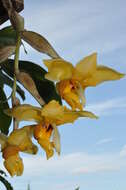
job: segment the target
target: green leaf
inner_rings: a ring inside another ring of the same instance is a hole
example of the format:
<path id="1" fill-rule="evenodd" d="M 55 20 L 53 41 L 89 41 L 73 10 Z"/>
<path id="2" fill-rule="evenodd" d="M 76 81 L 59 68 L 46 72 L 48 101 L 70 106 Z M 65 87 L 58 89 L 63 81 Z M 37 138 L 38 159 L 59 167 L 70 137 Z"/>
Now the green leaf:
<path id="1" fill-rule="evenodd" d="M 15 52 L 16 43 L 16 39 L 17 39 L 16 33 L 12 27 L 11 26 L 7 26 L 9 27 L 6 27 L 0 30 L 0 63 L 4 61 Z"/>
<path id="2" fill-rule="evenodd" d="M 59 95 L 57 94 L 56 89 L 54 83 L 44 78 L 44 75 L 47 73 L 43 68 L 36 64 L 28 61 L 19 61 L 19 68 L 21 72 L 25 72 L 29 74 L 33 80 L 39 93 L 39 94 L 45 102 L 46 103 L 54 99 L 60 102 L 61 104 L 61 99 Z M 2 68 L 9 76 L 13 77 L 14 61 L 10 59 L 8 61 L 1 63 Z"/>
<path id="3" fill-rule="evenodd" d="M 6 173 L 2 170 L 0 170 L 0 175 L 2 175 L 6 177 L 7 177 Z"/>
<path id="4" fill-rule="evenodd" d="M 0 85 L 2 88 L 3 84 L 9 85 L 8 86 L 12 88 L 13 88 L 13 80 L 6 75 L 4 73 L 0 71 Z M 21 89 L 19 85 L 18 84 L 16 90 L 19 95 L 21 96 L 22 100 L 25 100 L 25 94 L 23 90 Z"/>
<path id="5" fill-rule="evenodd" d="M 81 188 L 79 187 L 78 187 L 74 190 L 79 190 Z"/>
<path id="6" fill-rule="evenodd" d="M 44 37 L 37 33 L 32 31 L 28 31 L 24 30 L 26 31 L 21 32 L 21 35 L 22 39 L 32 46 L 32 47 L 38 51 L 46 54 L 53 58 L 59 58 L 59 56 L 52 46 Z"/>
<path id="7" fill-rule="evenodd" d="M 11 122 L 11 117 L 8 116 L 4 114 L 3 110 L 9 108 L 8 102 L 6 102 L 6 96 L 2 88 L 0 86 L 0 128 L 1 132 L 7 135 L 9 131 L 9 129 Z"/>
<path id="8" fill-rule="evenodd" d="M 15 46 L 4 46 L 6 47 L 1 47 L 0 50 L 0 63 L 6 60 L 7 58 L 8 60 L 8 56 L 9 58 L 15 51 Z"/>
<path id="9" fill-rule="evenodd" d="M 0 182 L 2 182 L 6 188 L 6 190 L 13 190 L 13 188 L 9 182 L 3 177 L 0 175 Z"/>
<path id="10" fill-rule="evenodd" d="M 1 76 L 1 69 L 0 71 L 0 87 L 3 88 L 4 86 L 4 81 L 2 77 Z"/>
<path id="11" fill-rule="evenodd" d="M 0 47 L 11 46 L 15 46 L 17 37 L 15 30 L 11 27 L 13 26 L 10 26 L 6 27 L 0 30 Z"/>
<path id="12" fill-rule="evenodd" d="M 27 189 L 28 190 L 30 190 L 30 184 L 28 184 Z"/>
<path id="13" fill-rule="evenodd" d="M 28 93 L 32 93 L 31 94 L 38 102 L 42 107 L 45 103 L 45 102 L 41 96 L 40 96 L 36 87 L 36 85 L 32 78 L 28 73 L 24 72 L 18 72 L 17 77 L 17 79 L 24 87 L 26 89 L 30 92 Z"/>

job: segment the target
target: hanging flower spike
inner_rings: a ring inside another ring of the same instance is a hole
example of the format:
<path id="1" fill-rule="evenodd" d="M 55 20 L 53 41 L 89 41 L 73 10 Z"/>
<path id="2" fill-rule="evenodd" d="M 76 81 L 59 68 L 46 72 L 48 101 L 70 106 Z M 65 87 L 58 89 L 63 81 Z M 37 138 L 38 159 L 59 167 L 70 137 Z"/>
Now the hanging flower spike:
<path id="1" fill-rule="evenodd" d="M 72 64 L 62 59 L 57 59 L 43 60 L 44 64 L 48 67 L 48 72 L 45 76 L 45 78 L 49 80 L 55 81 L 57 82 L 56 86 L 59 93 L 64 100 L 71 106 L 73 110 L 77 109 L 82 110 L 85 103 L 84 91 L 86 87 L 93 86 L 95 86 L 101 83 L 106 81 L 119 80 L 119 79 L 124 77 L 124 74 L 122 74 L 108 67 L 104 66 L 101 65 L 97 66 L 97 53 L 94 53 L 86 57 L 79 62 L 77 64 L 74 68 Z"/>
<path id="2" fill-rule="evenodd" d="M 5 113 L 10 116 L 12 116 L 17 119 L 16 120 L 20 121 L 24 120 L 27 121 L 31 120 L 35 121 L 40 125 L 36 125 L 34 129 L 34 136 L 35 138 L 44 150 L 46 151 L 47 159 L 53 156 L 54 151 L 53 150 L 54 147 L 56 151 L 59 155 L 60 153 L 60 136 L 58 131 L 57 126 L 61 125 L 65 123 L 72 123 L 77 119 L 80 117 L 98 118 L 92 113 L 87 111 L 73 111 L 69 109 L 68 110 L 65 106 L 61 106 L 57 101 L 53 100 L 52 100 L 42 108 L 32 106 L 24 105 L 20 105 L 11 109 L 5 110 Z M 52 143 L 51 140 L 51 136 L 52 138 Z M 32 112 L 33 110 L 33 114 L 31 114 Z"/>

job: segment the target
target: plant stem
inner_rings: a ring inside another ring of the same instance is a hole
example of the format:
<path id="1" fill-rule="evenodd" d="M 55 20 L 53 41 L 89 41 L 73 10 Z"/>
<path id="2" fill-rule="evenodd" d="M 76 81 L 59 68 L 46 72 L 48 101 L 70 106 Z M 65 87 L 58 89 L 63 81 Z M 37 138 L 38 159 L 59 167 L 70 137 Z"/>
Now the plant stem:
<path id="1" fill-rule="evenodd" d="M 16 99 L 15 98 L 16 94 L 16 74 L 18 74 L 19 70 L 18 66 L 19 60 L 18 62 L 19 58 L 19 52 L 21 40 L 21 38 L 19 34 L 17 40 L 16 46 L 15 55 L 14 61 L 15 59 L 14 64 L 14 80 L 13 91 L 12 98 Z"/>
<path id="2" fill-rule="evenodd" d="M 17 40 L 15 53 L 14 64 L 14 82 L 13 86 L 12 99 L 12 106 L 14 107 L 16 104 L 16 80 L 17 82 L 16 76 L 19 72 L 19 52 L 20 48 L 21 40 L 20 34 L 18 34 Z M 15 119 L 13 120 L 14 122 L 13 121 L 14 125 L 13 123 L 13 129 L 16 129 L 17 127 L 17 123 Z"/>

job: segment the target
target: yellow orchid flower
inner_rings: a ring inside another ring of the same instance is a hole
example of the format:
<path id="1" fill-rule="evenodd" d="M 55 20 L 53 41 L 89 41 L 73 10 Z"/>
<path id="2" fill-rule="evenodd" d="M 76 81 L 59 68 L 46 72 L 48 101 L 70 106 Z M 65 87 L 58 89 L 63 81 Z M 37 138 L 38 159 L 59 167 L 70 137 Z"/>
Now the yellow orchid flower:
<path id="1" fill-rule="evenodd" d="M 9 116 L 15 117 L 17 121 L 28 121 L 32 120 L 38 123 L 43 123 L 52 124 L 61 125 L 65 123 L 73 123 L 77 118 L 82 117 L 96 118 L 94 119 L 98 118 L 92 112 L 84 111 L 74 111 L 65 107 L 65 106 L 60 105 L 58 101 L 52 100 L 42 108 L 29 105 L 20 105 L 10 109 L 4 110 L 5 113 Z M 32 112 L 33 110 L 33 114 Z"/>
<path id="2" fill-rule="evenodd" d="M 46 151 L 47 159 L 51 157 L 55 151 L 53 151 L 54 147 L 56 151 L 59 155 L 60 153 L 60 136 L 58 131 L 57 126 L 61 125 L 65 123 L 73 123 L 77 118 L 82 117 L 97 118 L 93 113 L 86 111 L 73 111 L 69 109 L 68 110 L 65 106 L 61 106 L 57 101 L 53 100 L 52 100 L 42 108 L 32 106 L 24 105 L 20 105 L 11 109 L 6 110 L 5 113 L 10 116 L 13 116 L 18 121 L 26 120 L 25 121 L 33 120 L 40 124 L 38 125 L 36 125 L 34 131 L 34 136 L 35 138 L 44 150 Z M 52 142 L 50 142 L 51 136 L 52 138 Z M 32 112 L 33 110 L 33 114 Z"/>
<path id="3" fill-rule="evenodd" d="M 43 61 L 45 65 L 48 69 L 48 73 L 44 77 L 49 80 L 55 81 L 57 82 L 56 86 L 58 92 L 65 101 L 71 106 L 73 110 L 77 109 L 82 110 L 85 103 L 84 91 L 86 87 L 93 86 L 95 86 L 106 81 L 117 80 L 125 76 L 122 74 L 108 67 L 100 65 L 97 65 L 97 53 L 94 53 L 84 58 L 80 61 L 79 61 L 74 68 L 72 64 L 60 58 L 56 59 L 44 60 Z"/>
<path id="4" fill-rule="evenodd" d="M 3 151 L 3 158 L 5 159 L 4 164 L 5 168 L 8 170 L 9 174 L 13 177 L 15 175 L 19 176 L 22 175 L 24 167 L 23 164 L 22 160 L 19 155 L 19 151 L 20 151 L 18 146 L 16 146 L 8 145 Z"/>
<path id="5" fill-rule="evenodd" d="M 14 130 L 8 137 L 3 134 L 0 134 L 0 138 L 1 150 L 3 154 L 3 158 L 5 159 L 4 164 L 5 168 L 7 169 L 11 176 L 18 175 L 16 176 L 22 175 L 24 166 L 22 160 L 19 155 L 19 152 L 24 152 L 32 154 L 36 154 L 37 152 L 37 146 L 32 143 L 31 138 L 33 134 L 34 128 L 34 126 L 26 126 L 22 128 Z"/>
<path id="6" fill-rule="evenodd" d="M 18 146 L 9 144 L 8 141 L 8 137 L 5 135 L 1 133 L 0 134 L 0 142 L 2 154 L 4 159 L 5 159 L 4 161 L 4 165 L 7 170 L 11 176 L 18 175 L 16 176 L 22 175 L 23 171 L 23 164 L 22 160 L 19 156 L 19 152 L 20 150 Z"/>

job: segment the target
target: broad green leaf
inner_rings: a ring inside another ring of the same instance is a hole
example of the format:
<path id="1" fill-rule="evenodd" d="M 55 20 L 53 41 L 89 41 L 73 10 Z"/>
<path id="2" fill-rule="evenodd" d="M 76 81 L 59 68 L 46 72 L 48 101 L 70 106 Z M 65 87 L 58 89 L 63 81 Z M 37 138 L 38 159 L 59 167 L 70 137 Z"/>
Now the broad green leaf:
<path id="1" fill-rule="evenodd" d="M 9 85 L 8 86 L 12 88 L 13 88 L 13 80 L 6 75 L 0 71 L 0 85 L 2 88 L 3 84 Z M 21 97 L 24 101 L 25 99 L 25 94 L 23 90 L 21 89 L 19 85 L 17 85 L 17 89 L 16 87 L 17 92 Z"/>
<path id="2" fill-rule="evenodd" d="M 44 37 L 37 33 L 32 31 L 28 31 L 24 30 L 26 31 L 21 32 L 22 39 L 32 46 L 32 47 L 40 52 L 44 53 L 48 55 L 53 58 L 59 58 L 59 56 L 52 46 Z"/>
<path id="3" fill-rule="evenodd" d="M 3 88 L 4 86 L 4 80 L 1 76 L 2 71 L 0 69 L 0 87 Z"/>
<path id="4" fill-rule="evenodd" d="M 13 26 L 10 26 L 6 27 L 0 30 L 0 46 L 1 48 L 7 46 L 15 46 L 17 37 L 16 34 L 15 30 L 11 27 Z"/>
<path id="5" fill-rule="evenodd" d="M 54 83 L 48 80 L 44 77 L 47 72 L 41 67 L 40 66 L 28 61 L 19 61 L 19 67 L 20 71 L 25 72 L 29 74 L 33 80 L 39 93 L 39 94 L 45 102 L 46 103 L 54 99 L 60 102 L 61 104 L 61 99 L 59 95 L 57 94 L 56 89 Z M 13 77 L 13 71 L 14 65 L 13 60 L 9 59 L 9 60 L 2 63 L 1 64 L 3 70 L 11 77 Z"/>
<path id="6" fill-rule="evenodd" d="M 3 110 L 9 108 L 9 106 L 7 102 L 6 101 L 6 96 L 2 88 L 0 86 L 0 129 L 2 133 L 7 134 L 8 134 L 9 130 L 8 132 L 11 122 L 11 117 L 8 117 L 8 116 L 4 114 Z"/>

